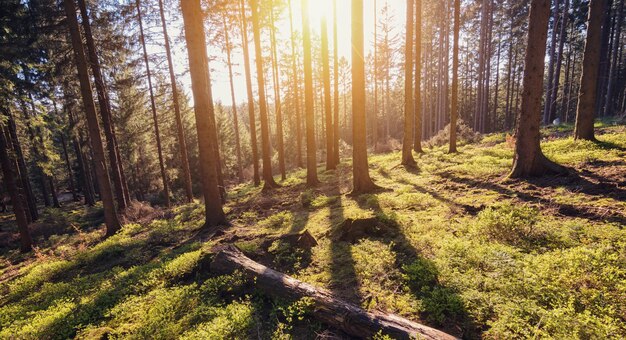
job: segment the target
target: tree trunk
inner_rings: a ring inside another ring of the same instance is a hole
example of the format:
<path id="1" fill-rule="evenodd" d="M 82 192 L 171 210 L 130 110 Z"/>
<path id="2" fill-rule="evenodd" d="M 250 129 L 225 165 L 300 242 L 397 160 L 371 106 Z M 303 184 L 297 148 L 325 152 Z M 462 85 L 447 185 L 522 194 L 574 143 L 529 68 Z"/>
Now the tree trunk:
<path id="1" fill-rule="evenodd" d="M 352 0 L 352 78 L 352 97 L 353 151 L 353 187 L 352 194 L 360 194 L 370 192 L 379 188 L 370 178 L 367 154 L 366 133 L 366 95 L 364 50 L 363 13 L 363 0 Z"/>
<path id="2" fill-rule="evenodd" d="M 557 56 L 555 75 L 553 82 L 551 94 L 549 114 L 549 120 L 552 121 L 556 118 L 557 101 L 559 88 L 561 70 L 562 68 L 563 55 L 564 45 L 566 40 L 567 32 L 567 27 L 569 15 L 569 7 L 570 3 L 569 0 L 565 0 L 564 8 L 562 12 L 560 23 L 559 44 Z"/>
<path id="3" fill-rule="evenodd" d="M 238 117 L 237 107 L 234 86 L 231 58 L 231 47 L 229 38 L 228 29 L 226 22 L 226 18 L 224 15 L 223 20 L 224 34 L 225 38 L 227 61 L 227 65 L 229 74 L 231 98 L 232 104 L 233 123 L 233 127 L 235 135 L 235 143 L 237 162 L 237 175 L 239 182 L 243 182 L 243 172 L 241 151 L 239 130 Z"/>
<path id="4" fill-rule="evenodd" d="M 421 55 L 422 33 L 422 9 L 421 0 L 416 0 L 415 19 L 415 66 L 414 107 L 415 116 L 414 117 L 414 124 L 415 126 L 414 131 L 413 150 L 418 153 L 423 153 L 421 144 L 423 127 L 422 126 L 422 111 L 421 88 L 421 80 L 422 66 Z"/>
<path id="5" fill-rule="evenodd" d="M 548 22 L 550 14 L 550 0 L 532 0 L 530 9 L 529 26 L 523 83 L 522 108 L 518 120 L 515 134 L 516 138 L 513 167 L 509 177 L 514 178 L 537 176 L 553 173 L 563 173 L 566 169 L 549 160 L 542 154 L 540 143 L 541 104 L 543 85 L 544 62 L 547 36 Z"/>
<path id="6" fill-rule="evenodd" d="M 109 176 L 105 159 L 104 149 L 102 143 L 99 126 L 88 73 L 87 65 L 87 61 L 85 57 L 76 15 L 74 0 L 64 0 L 64 5 L 67 17 L 67 21 L 71 37 L 72 45 L 79 78 L 83 102 L 93 154 L 96 175 L 101 198 L 103 203 L 104 217 L 106 228 L 106 235 L 110 236 L 116 233 L 120 228 L 120 223 L 118 219 Z"/>
<path id="7" fill-rule="evenodd" d="M 326 170 L 336 169 L 334 146 L 334 139 L 333 116 L 331 100 L 330 69 L 329 56 L 328 37 L 327 20 L 324 15 L 321 20 L 321 51 L 323 74 L 324 102 L 326 133 Z"/>
<path id="8" fill-rule="evenodd" d="M 248 28 L 244 0 L 240 1 L 242 25 L 242 43 L 247 93 L 249 118 L 251 145 L 253 168 L 253 182 L 256 186 L 260 185 L 259 162 L 257 140 L 254 101 L 252 86 L 252 80 L 250 66 L 248 42 L 248 36 L 247 32 Z"/>
<path id="9" fill-rule="evenodd" d="M 54 183 L 54 178 L 51 176 L 47 176 L 48 181 L 50 186 L 52 200 L 52 204 L 54 208 L 60 208 L 60 202 L 59 202 L 56 190 L 56 187 Z"/>
<path id="10" fill-rule="evenodd" d="M 617 10 L 617 17 L 615 25 L 615 32 L 613 42 L 612 60 L 610 65 L 610 69 L 605 103 L 604 116 L 609 116 L 614 114 L 615 102 L 614 93 L 616 85 L 616 78 L 618 77 L 618 73 L 620 69 L 619 64 L 620 61 L 618 57 L 619 53 L 618 47 L 620 46 L 621 29 L 623 24 L 624 6 L 624 1 L 620 1 Z"/>
<path id="11" fill-rule="evenodd" d="M 550 115 L 550 111 L 553 87 L 554 78 L 555 76 L 554 71 L 556 60 L 557 34 L 558 30 L 557 27 L 559 19 L 559 12 L 560 0 L 555 0 L 555 6 L 552 17 L 553 17 L 553 23 L 550 46 L 549 55 L 548 78 L 546 89 L 546 93 L 543 114 L 544 121 L 544 125 L 549 125 L 551 122 Z"/>
<path id="12" fill-rule="evenodd" d="M 159 8 L 163 34 L 164 38 L 165 48 L 168 65 L 169 74 L 172 91 L 172 96 L 175 114 L 175 118 L 177 129 L 177 138 L 180 155 L 181 167 L 187 203 L 193 202 L 193 193 L 190 172 L 187 147 L 180 109 L 177 86 L 175 77 L 170 45 L 165 18 L 163 4 L 163 0 L 159 0 Z"/>
<path id="13" fill-rule="evenodd" d="M 151 108 L 157 148 L 158 157 L 163 187 L 163 193 L 165 200 L 166 207 L 170 208 L 169 188 L 167 174 L 165 168 L 161 142 L 156 107 L 152 85 L 151 73 L 144 35 L 140 0 L 136 0 L 136 5 L 138 17 L 137 19 L 139 24 L 140 32 L 140 41 L 142 46 L 144 63 L 145 63 L 146 72 L 148 83 L 148 87 L 150 98 Z"/>
<path id="14" fill-rule="evenodd" d="M 198 140 L 201 180 L 205 204 L 205 227 L 209 228 L 227 224 L 226 217 L 222 208 L 222 198 L 219 186 L 218 169 L 217 164 L 218 160 L 215 156 L 218 147 L 215 142 L 217 133 L 214 118 L 214 111 L 210 77 L 203 22 L 203 14 L 200 4 L 200 0 L 181 0 L 181 5 L 183 17 L 185 35 L 187 46 L 194 104 L 195 116 Z"/>
<path id="15" fill-rule="evenodd" d="M 237 270 L 242 271 L 245 276 L 253 280 L 256 286 L 268 295 L 281 299 L 293 299 L 297 300 L 305 298 L 310 299 L 314 306 L 312 313 L 315 318 L 358 338 L 374 338 L 380 335 L 384 335 L 399 339 L 455 339 L 454 337 L 441 331 L 416 323 L 392 314 L 374 313 L 367 312 L 356 305 L 343 301 L 327 291 L 313 286 L 271 269 L 250 259 L 235 247 L 231 245 L 226 247 L 217 253 L 210 265 L 210 270 L 217 273 L 231 273 Z"/>
<path id="16" fill-rule="evenodd" d="M 65 162 L 68 173 L 68 180 L 69 188 L 72 193 L 74 203 L 79 201 L 79 200 L 76 188 L 73 171 L 69 157 L 69 154 L 67 148 L 67 144 L 66 139 L 62 131 L 59 135 L 60 135 L 63 153 L 63 157 Z"/>
<path id="17" fill-rule="evenodd" d="M 450 137 L 449 153 L 453 153 L 457 152 L 456 140 L 458 136 L 456 136 L 458 112 L 458 78 L 459 56 L 459 41 L 460 19 L 460 0 L 454 0 L 454 12 L 453 45 L 453 50 L 452 54 L 453 58 L 452 73 L 453 71 L 451 102 Z"/>
<path id="18" fill-rule="evenodd" d="M 402 157 L 401 164 L 407 167 L 416 167 L 416 163 L 412 153 L 413 141 L 412 134 L 414 126 L 413 83 L 413 20 L 414 0 L 407 0 L 406 25 L 405 58 L 405 67 L 404 110 L 404 129 L 402 151 Z"/>
<path id="19" fill-rule="evenodd" d="M 334 97 L 333 95 L 334 103 L 334 113 L 333 126 L 334 130 L 333 137 L 333 142 L 334 162 L 336 166 L 340 163 L 339 142 L 339 75 L 338 71 L 339 67 L 338 58 L 338 36 L 337 31 L 337 1 L 333 1 L 333 48 L 334 54 L 333 58 L 334 84 Z"/>
<path id="20" fill-rule="evenodd" d="M 308 13 L 309 0 L 302 0 L 302 8 L 301 15 L 302 13 L 303 33 L 302 31 L 303 39 L 304 63 L 305 97 L 306 136 L 307 154 L 307 186 L 311 187 L 318 184 L 316 151 L 315 128 L 313 82 L 312 67 L 311 44 L 311 38 Z"/>
<path id="21" fill-rule="evenodd" d="M 85 2 L 85 0 L 78 0 L 78 4 L 81 12 L 82 24 L 85 34 L 89 62 L 91 67 L 97 94 L 99 107 L 105 134 L 107 148 L 112 176 L 111 178 L 118 203 L 119 209 L 124 210 L 128 204 L 126 194 L 125 196 L 122 181 L 122 176 L 121 159 L 118 159 L 119 154 L 117 150 L 117 145 L 113 130 L 112 116 L 108 94 L 105 87 L 99 60 L 97 53 Z"/>
<path id="22" fill-rule="evenodd" d="M 252 22 L 254 38 L 256 62 L 257 75 L 259 99 L 259 112 L 261 127 L 261 135 L 263 170 L 264 190 L 278 187 L 272 175 L 270 135 L 266 99 L 262 49 L 260 37 L 259 9 L 258 0 L 251 0 Z"/>
<path id="23" fill-rule="evenodd" d="M 282 180 L 286 180 L 286 173 L 284 145 L 282 109 L 280 91 L 280 80 L 279 63 L 276 45 L 276 29 L 274 21 L 274 4 L 272 0 L 270 11 L 270 31 L 272 58 L 272 67 L 274 82 L 274 94 L 276 117 L 276 131 L 277 145 L 279 168 Z"/>
<path id="24" fill-rule="evenodd" d="M 292 67 L 294 90 L 294 96 L 296 120 L 296 136 L 296 160 L 298 168 L 303 166 L 302 159 L 302 147 L 301 124 L 300 97 L 300 90 L 298 74 L 297 67 L 297 58 L 295 44 L 295 38 L 293 26 L 293 21 L 292 4 L 291 0 L 289 0 L 288 3 L 289 9 L 290 35 L 292 55 Z"/>
<path id="25" fill-rule="evenodd" d="M 11 112 L 10 109 L 6 109 L 6 114 L 8 119 L 7 123 L 7 127 L 11 139 L 10 143 L 16 155 L 21 186 L 25 196 L 26 206 L 23 208 L 27 209 L 28 219 L 31 222 L 37 220 L 39 216 L 38 213 L 35 196 L 32 190 L 32 186 L 28 175 L 28 171 L 17 132 L 15 121 Z"/>
<path id="26" fill-rule="evenodd" d="M 598 81 L 598 76 L 600 57 L 602 26 L 604 20 L 606 0 L 591 0 L 589 6 L 587 37 L 585 44 L 581 79 L 579 92 L 574 135 L 574 139 L 595 140 L 594 131 L 594 119 L 596 116 L 596 100 Z"/>
<path id="27" fill-rule="evenodd" d="M 9 148 L 9 143 L 5 138 L 4 133 L 0 133 L 0 165 L 2 169 L 4 183 L 11 199 L 13 205 L 13 209 L 20 236 L 20 250 L 23 252 L 29 252 L 32 248 L 32 241 L 28 227 L 28 219 L 26 211 L 22 203 L 22 198 L 19 194 L 19 189 L 16 181 L 14 172 L 15 172 L 14 166 L 15 162 L 12 161 L 8 152 Z"/>

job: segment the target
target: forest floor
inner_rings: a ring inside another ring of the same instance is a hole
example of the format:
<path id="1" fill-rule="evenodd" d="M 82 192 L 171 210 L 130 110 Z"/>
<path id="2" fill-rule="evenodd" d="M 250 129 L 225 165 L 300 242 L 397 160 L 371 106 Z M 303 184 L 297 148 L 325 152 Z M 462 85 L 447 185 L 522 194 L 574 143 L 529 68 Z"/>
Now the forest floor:
<path id="1" fill-rule="evenodd" d="M 47 209 L 34 229 L 38 247 L 33 254 L 20 254 L 10 240 L 15 237 L 15 227 L 6 213 L 0 219 L 0 338 L 218 338 L 346 338 L 343 334 L 311 319 L 306 301 L 281 301 L 265 296 L 240 274 L 213 276 L 208 269 L 212 247 L 221 242 L 233 242 L 253 259 L 317 286 L 324 287 L 367 309 L 395 313 L 465 338 L 626 338 L 626 126 L 598 123 L 598 142 L 579 142 L 570 138 L 571 126 L 544 130 L 543 150 L 548 157 L 572 169 L 571 176 L 534 179 L 526 181 L 505 179 L 512 162 L 512 144 L 505 134 L 487 135 L 478 143 L 461 146 L 459 154 L 447 154 L 445 146 L 429 148 L 418 159 L 419 169 L 410 172 L 399 165 L 399 152 L 370 156 L 371 176 L 386 190 L 356 197 L 348 195 L 351 184 L 350 165 L 345 162 L 335 171 L 320 171 L 321 186 L 306 190 L 303 170 L 290 173 L 280 189 L 266 193 L 248 183 L 230 189 L 226 210 L 233 225 L 222 236 L 211 238 L 202 229 L 203 205 L 198 202 L 162 211 L 137 204 L 128 213 L 130 222 L 116 235 L 105 240 L 100 209 L 68 204 L 61 210 Z M 278 241 L 267 247 L 261 242 L 269 236 L 308 230 L 318 242 L 311 250 L 293 249 Z M 336 237 L 345 219 L 375 218 L 376 230 L 349 241 Z"/>

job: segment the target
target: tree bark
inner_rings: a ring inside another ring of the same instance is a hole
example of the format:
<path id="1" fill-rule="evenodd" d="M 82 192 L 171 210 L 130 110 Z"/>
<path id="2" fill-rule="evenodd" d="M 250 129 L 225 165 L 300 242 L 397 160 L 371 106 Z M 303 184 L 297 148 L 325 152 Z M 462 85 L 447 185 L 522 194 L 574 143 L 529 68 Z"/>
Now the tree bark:
<path id="1" fill-rule="evenodd" d="M 422 71 L 421 49 L 422 39 L 422 6 L 421 4 L 422 0 L 416 0 L 415 17 L 415 68 L 414 105 L 414 113 L 415 111 L 414 122 L 415 127 L 414 130 L 413 150 L 418 153 L 423 153 L 422 146 L 421 146 L 423 126 L 422 125 L 421 75 Z"/>
<path id="2" fill-rule="evenodd" d="M 179 146 L 182 175 L 186 197 L 186 202 L 191 203 L 193 200 L 193 192 L 189 165 L 187 145 L 185 137 L 181 114 L 176 81 L 171 53 L 171 51 L 165 18 L 163 4 L 163 0 L 159 0 L 159 9 L 167 59 L 170 81 L 172 89 L 172 97 L 174 108 L 176 125 L 177 127 L 177 138 Z"/>
<path id="3" fill-rule="evenodd" d="M 557 101 L 559 88 L 561 70 L 562 68 L 563 55 L 564 45 L 566 40 L 567 34 L 567 27 L 569 15 L 570 0 L 565 0 L 564 8 L 562 14 L 560 22 L 559 44 L 557 56 L 555 75 L 553 82 L 551 94 L 549 114 L 549 120 L 552 121 L 556 118 Z"/>
<path id="4" fill-rule="evenodd" d="M 453 71 L 451 102 L 450 131 L 450 137 L 449 152 L 453 153 L 457 152 L 457 148 L 456 144 L 457 140 L 456 132 L 457 128 L 458 108 L 458 78 L 459 56 L 459 41 L 460 19 L 460 0 L 454 0 L 454 25 L 453 32 L 453 53 L 452 51 L 453 60 L 452 73 Z"/>
<path id="5" fill-rule="evenodd" d="M 312 187 L 318 184 L 316 151 L 315 128 L 313 83 L 311 45 L 311 38 L 308 13 L 309 0 L 302 0 L 301 9 L 303 28 L 303 49 L 304 63 L 305 97 L 306 136 L 307 154 L 307 186 Z"/>
<path id="6" fill-rule="evenodd" d="M 404 121 L 402 153 L 402 157 L 401 164 L 407 167 L 416 167 L 416 162 L 412 153 L 413 142 L 414 114 L 413 91 L 413 22 L 414 0 L 407 0 L 406 24 L 405 59 L 405 71 L 404 102 Z"/>
<path id="7" fill-rule="evenodd" d="M 279 169 L 282 181 L 286 179 L 285 153 L 284 142 L 282 107 L 281 103 L 280 86 L 280 80 L 279 63 L 276 45 L 276 30 L 274 18 L 274 4 L 272 0 L 270 11 L 270 34 L 272 57 L 272 67 L 274 82 L 274 94 L 276 121 L 276 132 Z"/>
<path id="8" fill-rule="evenodd" d="M 542 154 L 540 143 L 541 104 L 543 85 L 544 62 L 546 46 L 548 23 L 550 12 L 550 0 L 532 0 L 530 9 L 529 26 L 523 83 L 522 107 L 518 120 L 515 134 L 516 138 L 513 167 L 509 177 L 514 178 L 537 176 L 553 173 L 563 173 L 566 169 L 549 160 Z"/>
<path id="9" fill-rule="evenodd" d="M 549 125 L 551 122 L 550 115 L 550 111 L 553 87 L 554 77 L 555 77 L 554 70 L 556 61 L 557 33 L 558 31 L 557 27 L 559 19 L 559 12 L 560 0 L 555 0 L 555 6 L 552 17 L 553 17 L 553 23 L 549 55 L 548 78 L 546 89 L 546 93 L 543 114 L 544 112 L 544 125 Z"/>
<path id="10" fill-rule="evenodd" d="M 121 159 L 118 158 L 119 154 L 113 128 L 112 116 L 108 94 L 105 87 L 99 60 L 91 29 L 90 21 L 88 15 L 85 0 L 78 0 L 78 4 L 81 12 L 82 24 L 85 34 L 89 62 L 91 67 L 97 94 L 99 107 L 105 134 L 107 150 L 108 151 L 113 185 L 118 203 L 119 209 L 124 210 L 129 203 L 125 194 L 122 182 L 122 176 Z"/>
<path id="11" fill-rule="evenodd" d="M 370 192 L 379 188 L 370 178 L 367 153 L 366 134 L 366 107 L 365 75 L 363 17 L 363 0 L 352 0 L 352 46 L 352 97 L 353 151 L 353 187 L 352 194 L 360 194 Z"/>
<path id="12" fill-rule="evenodd" d="M 621 29 L 623 24 L 624 8 L 624 1 L 620 1 L 617 10 L 617 17 L 615 25 L 615 30 L 611 64 L 610 65 L 610 69 L 604 109 L 604 116 L 609 116 L 614 114 L 614 108 L 616 107 L 614 98 L 614 93 L 619 70 L 619 63 L 620 61 L 618 57 L 619 53 L 618 49 L 620 45 Z"/>
<path id="13" fill-rule="evenodd" d="M 248 37 L 248 26 L 246 17 L 245 4 L 244 0 L 240 0 L 242 27 L 242 43 L 244 64 L 246 81 L 246 85 L 248 104 L 248 108 L 250 131 L 251 145 L 253 168 L 253 182 L 255 186 L 260 185 L 259 162 L 257 139 L 257 134 L 253 92 L 252 87 L 252 80 L 250 67 Z"/>
<path id="14" fill-rule="evenodd" d="M 208 60 L 206 49 L 205 34 L 200 0 L 181 0 L 181 6 L 183 17 L 185 35 L 187 46 L 194 102 L 194 108 L 198 140 L 201 180 L 205 204 L 205 227 L 210 228 L 222 225 L 228 224 L 222 206 L 222 200 L 219 183 L 216 153 L 218 147 L 215 142 L 217 133 L 214 118 L 214 111 Z"/>
<path id="15" fill-rule="evenodd" d="M 289 276 L 271 269 L 250 259 L 235 247 L 231 245 L 226 247 L 217 253 L 210 265 L 210 270 L 217 273 L 231 273 L 237 270 L 242 271 L 245 276 L 253 280 L 256 286 L 268 295 L 278 298 L 298 299 L 309 298 L 313 305 L 311 313 L 319 320 L 343 331 L 350 335 L 361 338 L 373 338 L 377 335 L 385 335 L 398 339 L 455 339 L 455 337 L 433 328 L 416 323 L 392 314 L 376 313 L 370 313 L 353 304 L 344 301 L 336 297 L 332 293 L 295 279 Z"/>
<path id="16" fill-rule="evenodd" d="M 596 116 L 596 102 L 601 43 L 602 25 L 604 21 L 606 0 L 591 0 L 589 6 L 587 36 L 585 44 L 581 79 L 579 92 L 574 135 L 574 139 L 595 140 L 594 131 L 594 120 Z"/>
<path id="17" fill-rule="evenodd" d="M 64 0 L 64 5 L 67 17 L 67 23 L 69 28 L 73 49 L 81 90 L 81 94 L 83 101 L 93 156 L 96 177 L 101 198 L 103 203 L 104 217 L 106 227 L 106 235 L 110 236 L 116 233 L 120 228 L 120 224 L 116 210 L 109 176 L 105 159 L 105 155 L 100 133 L 100 128 L 98 122 L 87 66 L 87 61 L 84 52 L 77 20 L 74 0 Z"/>
<path id="18" fill-rule="evenodd" d="M 294 95 L 296 122 L 295 126 L 296 126 L 296 157 L 297 167 L 303 167 L 302 158 L 302 147 L 301 124 L 300 95 L 300 86 L 297 68 L 297 59 L 295 43 L 295 36 L 293 26 L 292 0 L 290 0 L 288 2 L 289 13 L 291 49 L 292 51 L 292 68 L 294 87 Z"/>
<path id="19" fill-rule="evenodd" d="M 273 178 L 271 160 L 271 154 L 270 137 L 266 98 L 262 50 L 260 38 L 259 7 L 258 0 L 251 0 L 252 22 L 254 38 L 256 62 L 259 99 L 259 112 L 261 128 L 261 140 L 263 167 L 264 190 L 279 187 Z"/>
<path id="20" fill-rule="evenodd" d="M 333 1 L 333 48 L 334 54 L 333 58 L 334 84 L 334 97 L 333 95 L 334 103 L 334 113 L 333 126 L 334 130 L 333 137 L 333 150 L 334 154 L 333 156 L 335 165 L 340 164 L 339 143 L 339 81 L 339 75 L 338 71 L 339 67 L 338 56 L 338 52 L 337 7 L 337 1 Z"/>
<path id="21" fill-rule="evenodd" d="M 321 20 L 321 50 L 323 74 L 324 102 L 326 133 L 326 169 L 329 170 L 336 169 L 334 153 L 334 137 L 333 116 L 331 98 L 330 71 L 329 53 L 327 20 L 324 15 Z"/>

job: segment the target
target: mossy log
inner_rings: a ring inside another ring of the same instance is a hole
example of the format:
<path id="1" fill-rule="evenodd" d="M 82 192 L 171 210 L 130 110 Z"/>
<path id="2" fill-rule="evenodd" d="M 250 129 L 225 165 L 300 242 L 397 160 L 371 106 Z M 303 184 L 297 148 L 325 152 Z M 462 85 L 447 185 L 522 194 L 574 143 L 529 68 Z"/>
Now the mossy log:
<path id="1" fill-rule="evenodd" d="M 370 338 L 377 334 L 385 334 L 397 339 L 455 339 L 455 337 L 430 327 L 390 314 L 368 312 L 359 307 L 338 298 L 328 291 L 303 282 L 269 268 L 247 257 L 232 244 L 216 250 L 218 250 L 210 266 L 212 272 L 223 274 L 239 270 L 243 272 L 247 277 L 254 279 L 257 287 L 268 295 L 279 298 L 298 299 L 307 298 L 311 300 L 313 304 L 312 315 L 321 321 L 345 332 L 350 335 L 363 338 Z"/>

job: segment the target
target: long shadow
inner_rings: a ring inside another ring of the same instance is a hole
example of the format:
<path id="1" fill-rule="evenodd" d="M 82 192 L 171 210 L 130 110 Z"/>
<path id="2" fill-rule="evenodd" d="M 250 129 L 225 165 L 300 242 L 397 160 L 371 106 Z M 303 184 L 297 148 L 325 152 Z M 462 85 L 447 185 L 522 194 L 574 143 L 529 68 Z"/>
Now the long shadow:
<path id="1" fill-rule="evenodd" d="M 413 186 L 414 190 L 424 194 L 428 194 L 435 199 L 445 204 L 455 211 L 462 211 L 466 213 L 471 215 L 475 215 L 483 209 L 484 209 L 484 206 L 475 206 L 467 204 L 460 203 L 443 196 L 436 192 L 417 185 L 411 182 L 400 180 L 401 183 Z"/>
<path id="2" fill-rule="evenodd" d="M 358 304 L 362 299 L 359 288 L 355 266 L 355 262 L 352 256 L 351 250 L 352 244 L 336 240 L 330 238 L 330 270 L 331 276 L 330 289 L 334 293 Z M 343 198 L 339 195 L 339 200 L 333 205 L 329 207 L 329 221 L 331 226 L 330 235 L 340 226 L 345 217 L 343 205 Z M 333 193 L 340 195 L 338 187 Z"/>
<path id="3" fill-rule="evenodd" d="M 410 278 L 407 283 L 413 295 L 423 302 L 424 311 L 421 316 L 424 320 L 448 333 L 465 338 L 478 338 L 478 329 L 458 294 L 454 289 L 447 287 L 439 282 L 437 269 L 432 261 L 423 257 L 411 243 L 401 225 L 391 216 L 385 213 L 381 206 L 377 197 L 373 195 L 363 195 L 355 200 L 362 209 L 371 209 L 380 223 L 385 225 L 386 235 L 375 235 L 374 238 L 392 245 L 392 249 L 396 254 L 396 266 Z M 417 272 L 413 268 L 420 268 Z"/>
<path id="4" fill-rule="evenodd" d="M 493 191 L 505 196 L 516 198 L 529 203 L 552 206 L 556 208 L 560 214 L 571 217 L 580 217 L 595 221 L 610 222 L 621 224 L 626 224 L 626 216 L 614 211 L 610 216 L 606 213 L 601 214 L 591 209 L 570 204 L 548 201 L 543 197 L 534 195 L 528 192 L 521 191 L 501 184 L 485 181 L 481 181 L 471 178 L 456 176 L 450 173 L 447 173 L 441 177 L 456 183 L 475 188 L 481 188 Z M 567 179 L 556 180 L 553 178 L 538 179 L 528 179 L 525 182 L 538 187 L 550 187 L 554 188 L 563 186 L 561 180 L 567 181 Z M 570 187 L 567 188 L 573 192 L 578 192 L 587 193 L 591 195 L 598 195 L 598 193 L 589 190 L 590 187 L 597 187 L 597 185 L 582 178 L 574 179 L 579 183 L 583 183 L 579 190 L 574 190 Z M 623 189 L 618 189 L 619 197 L 625 194 Z"/>

